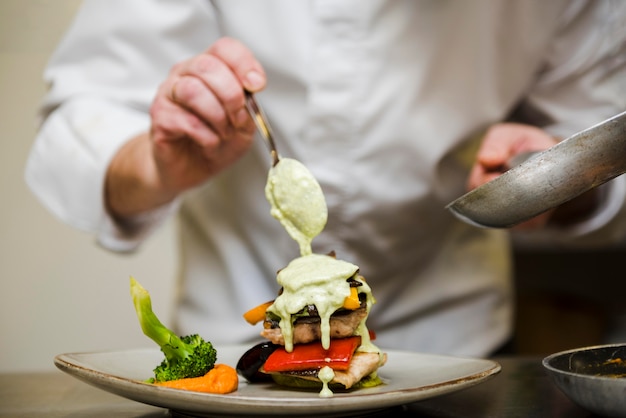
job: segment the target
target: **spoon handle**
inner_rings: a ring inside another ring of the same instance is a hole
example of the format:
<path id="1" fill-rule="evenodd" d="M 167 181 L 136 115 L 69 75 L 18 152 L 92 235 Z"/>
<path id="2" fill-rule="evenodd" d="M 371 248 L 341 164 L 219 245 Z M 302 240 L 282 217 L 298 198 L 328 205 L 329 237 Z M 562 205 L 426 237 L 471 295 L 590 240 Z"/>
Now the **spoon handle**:
<path id="1" fill-rule="evenodd" d="M 279 155 L 275 145 L 271 129 L 268 121 L 262 109 L 258 104 L 252 92 L 245 91 L 246 106 L 248 111 L 255 122 L 257 128 L 267 143 L 271 155 L 273 166 L 277 164 L 279 160 Z"/>

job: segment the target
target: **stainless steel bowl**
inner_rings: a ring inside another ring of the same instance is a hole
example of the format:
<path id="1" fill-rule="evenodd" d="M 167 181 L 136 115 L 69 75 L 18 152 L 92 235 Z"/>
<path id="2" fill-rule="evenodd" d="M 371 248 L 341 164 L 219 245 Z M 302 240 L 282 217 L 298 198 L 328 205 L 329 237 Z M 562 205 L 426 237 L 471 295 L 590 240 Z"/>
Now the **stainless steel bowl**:
<path id="1" fill-rule="evenodd" d="M 626 417 L 626 344 L 612 344 L 574 349 L 553 354 L 543 359 L 543 365 L 554 382 L 560 390 L 574 402 L 591 412 L 605 417 Z"/>

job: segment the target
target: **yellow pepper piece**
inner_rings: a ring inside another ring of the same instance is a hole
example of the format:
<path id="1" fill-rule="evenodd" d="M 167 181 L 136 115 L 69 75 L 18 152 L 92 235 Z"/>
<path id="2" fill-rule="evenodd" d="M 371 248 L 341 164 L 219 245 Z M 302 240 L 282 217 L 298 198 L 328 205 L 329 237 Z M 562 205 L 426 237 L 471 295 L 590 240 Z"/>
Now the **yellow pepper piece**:
<path id="1" fill-rule="evenodd" d="M 356 287 L 351 287 L 350 290 L 350 294 L 349 296 L 345 298 L 343 306 L 344 308 L 352 310 L 358 309 L 360 307 L 360 303 L 358 294 L 357 289 Z"/>

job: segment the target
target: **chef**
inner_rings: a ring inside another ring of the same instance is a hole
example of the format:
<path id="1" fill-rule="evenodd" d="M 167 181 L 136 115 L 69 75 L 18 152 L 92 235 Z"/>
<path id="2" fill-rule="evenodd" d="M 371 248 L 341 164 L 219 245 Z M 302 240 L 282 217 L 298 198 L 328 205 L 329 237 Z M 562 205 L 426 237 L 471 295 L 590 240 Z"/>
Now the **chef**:
<path id="1" fill-rule="evenodd" d="M 244 106 L 244 89 L 255 92 L 270 119 L 280 153 L 302 162 L 320 183 L 328 206 L 328 224 L 312 243 L 314 253 L 335 252 L 339 258 L 358 265 L 377 299 L 368 321 L 380 347 L 483 357 L 499 349 L 510 338 L 512 321 L 511 246 L 508 231 L 476 228 L 460 222 L 443 208 L 452 199 L 500 174 L 505 160 L 520 152 L 541 150 L 626 108 L 626 3 L 617 1 L 537 1 L 270 0 L 104 1 L 86 0 L 46 68 L 45 78 L 50 87 L 41 108 L 42 123 L 27 162 L 26 177 L 29 186 L 49 210 L 71 226 L 91 232 L 105 248 L 122 253 L 136 250 L 168 217 L 177 216 L 180 245 L 176 328 L 181 334 L 197 332 L 217 343 L 249 343 L 259 338 L 257 329 L 242 321 L 242 312 L 277 295 L 276 272 L 299 254 L 299 248 L 270 213 L 263 191 L 271 161 L 263 142 L 255 138 L 255 126 Z M 622 208 L 626 189 L 622 178 L 609 183 L 595 205 L 582 216 L 557 225 L 547 214 L 524 225 L 562 242 L 584 240 L 586 236 L 621 238 L 609 225 Z"/>

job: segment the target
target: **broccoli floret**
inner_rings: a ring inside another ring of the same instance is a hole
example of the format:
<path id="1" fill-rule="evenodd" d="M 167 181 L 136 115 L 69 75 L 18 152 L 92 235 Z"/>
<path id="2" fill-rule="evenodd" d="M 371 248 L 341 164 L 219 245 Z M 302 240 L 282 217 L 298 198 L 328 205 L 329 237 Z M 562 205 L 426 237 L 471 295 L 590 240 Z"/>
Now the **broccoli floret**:
<path id="1" fill-rule="evenodd" d="M 152 311 L 150 294 L 131 276 L 130 281 L 131 294 L 135 308 L 143 333 L 159 345 L 166 358 L 154 370 L 154 377 L 150 382 L 157 382 L 202 376 L 214 367 L 217 353 L 213 345 L 196 334 L 180 337 L 163 325 Z"/>

